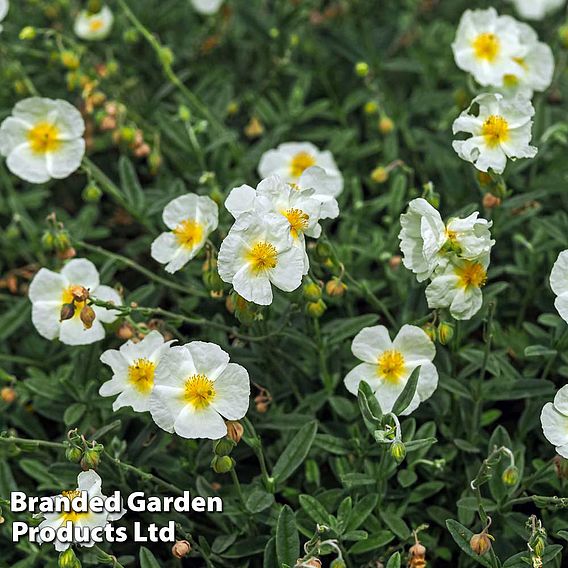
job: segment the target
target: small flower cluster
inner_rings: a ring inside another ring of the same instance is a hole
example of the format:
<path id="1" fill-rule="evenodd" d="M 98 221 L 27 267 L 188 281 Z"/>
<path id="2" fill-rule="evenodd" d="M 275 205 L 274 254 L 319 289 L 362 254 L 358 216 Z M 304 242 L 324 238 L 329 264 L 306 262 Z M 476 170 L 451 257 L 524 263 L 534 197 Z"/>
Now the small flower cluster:
<path id="1" fill-rule="evenodd" d="M 484 87 L 490 87 L 495 91 L 480 94 L 452 125 L 454 134 L 464 132 L 471 135 L 470 139 L 454 141 L 453 147 L 461 158 L 474 164 L 478 170 L 486 172 L 490 169 L 499 174 L 505 170 L 507 159 L 533 158 L 538 150 L 530 145 L 534 108 L 530 100 L 534 92 L 542 92 L 550 86 L 554 71 L 554 58 L 549 46 L 539 41 L 537 35 L 531 27 L 509 16 L 499 15 L 493 7 L 485 10 L 467 10 L 462 17 L 452 46 L 456 63 L 462 69 L 472 74 L 476 81 Z M 477 115 L 472 113 L 473 105 L 479 108 Z"/>
<path id="2" fill-rule="evenodd" d="M 401 223 L 402 229 L 399 235 L 404 265 L 415 274 L 419 282 L 432 279 L 426 290 L 426 297 L 430 308 L 447 308 L 455 319 L 469 319 L 479 311 L 483 302 L 481 289 L 486 281 L 491 249 L 495 243 L 490 234 L 492 222 L 478 217 L 480 213 L 476 212 L 465 218 L 452 218 L 445 224 L 438 211 L 423 198 L 411 200 L 407 212 L 401 215 Z"/>
<path id="3" fill-rule="evenodd" d="M 231 284 L 236 292 L 246 300 L 261 305 L 270 305 L 273 299 L 272 285 L 286 292 L 297 290 L 309 268 L 309 261 L 306 250 L 305 236 L 316 238 L 321 234 L 320 220 L 339 216 L 339 209 L 336 198 L 343 189 L 343 181 L 331 154 L 327 152 L 321 152 L 310 143 L 287 143 L 263 155 L 259 167 L 259 174 L 264 178 L 256 188 L 246 185 L 234 188 L 224 204 L 236 221 L 221 245 L 218 260 L 219 275 L 223 281 Z"/>
<path id="4" fill-rule="evenodd" d="M 101 386 L 99 393 L 103 396 L 119 395 L 113 404 L 114 411 L 129 405 L 137 412 L 149 411 L 156 424 L 165 430 L 186 438 L 203 438 L 218 439 L 227 435 L 227 426 L 224 420 L 237 420 L 244 417 L 249 406 L 250 386 L 249 375 L 245 368 L 229 361 L 229 355 L 216 344 L 196 341 L 180 346 L 172 346 L 173 341 L 165 341 L 161 334 L 154 330 L 138 343 L 129 340 L 117 350 L 107 350 L 101 356 L 101 361 L 111 367 L 113 372 L 113 378 Z"/>

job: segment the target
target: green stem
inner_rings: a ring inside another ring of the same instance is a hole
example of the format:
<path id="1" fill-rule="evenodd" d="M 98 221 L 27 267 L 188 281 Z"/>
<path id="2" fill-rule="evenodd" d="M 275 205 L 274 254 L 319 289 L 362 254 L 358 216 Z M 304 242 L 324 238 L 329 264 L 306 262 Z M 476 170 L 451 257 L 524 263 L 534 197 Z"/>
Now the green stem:
<path id="1" fill-rule="evenodd" d="M 243 494 L 241 485 L 239 481 L 238 476 L 235 470 L 235 469 L 234 465 L 230 472 L 233 483 L 237 490 L 237 493 L 242 504 L 244 508 L 245 511 L 246 509 L 246 501 Z"/>

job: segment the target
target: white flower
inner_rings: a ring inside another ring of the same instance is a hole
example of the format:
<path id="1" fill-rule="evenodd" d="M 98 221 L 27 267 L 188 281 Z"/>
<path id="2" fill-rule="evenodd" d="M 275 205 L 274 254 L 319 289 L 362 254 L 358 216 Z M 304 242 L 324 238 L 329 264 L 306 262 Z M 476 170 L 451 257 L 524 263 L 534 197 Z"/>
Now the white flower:
<path id="1" fill-rule="evenodd" d="M 272 175 L 277 175 L 289 183 L 298 184 L 305 171 L 314 166 L 324 169 L 327 187 L 323 193 L 332 197 L 337 197 L 343 189 L 343 177 L 338 169 L 332 154 L 328 151 L 321 151 L 313 144 L 306 142 L 281 143 L 276 149 L 265 152 L 261 158 L 258 169 L 261 178 L 266 178 Z M 311 179 L 307 178 L 300 184 L 302 188 L 314 188 L 319 195 L 318 186 L 314 184 L 322 185 L 323 179 Z M 324 178 L 319 171 L 318 178 Z"/>
<path id="2" fill-rule="evenodd" d="M 503 77 L 503 84 L 500 90 L 509 97 L 518 94 L 531 99 L 534 91 L 541 92 L 546 90 L 552 82 L 555 66 L 553 52 L 547 44 L 539 41 L 536 33 L 529 25 L 518 22 L 511 18 L 519 28 L 521 41 L 525 51 L 525 55 L 513 58 L 517 68 Z"/>
<path id="3" fill-rule="evenodd" d="M 516 66 L 514 58 L 525 56 L 525 48 L 521 45 L 520 36 L 520 31 L 514 19 L 509 17 L 499 16 L 494 8 L 489 8 L 485 10 L 468 10 L 463 14 L 458 27 L 455 40 L 452 46 L 456 63 L 463 70 L 471 73 L 479 84 L 484 85 L 500 86 L 505 75 L 515 72 Z"/>
<path id="4" fill-rule="evenodd" d="M 426 333 L 418 327 L 405 324 L 392 342 L 388 330 L 382 325 L 362 329 L 353 340 L 351 348 L 354 355 L 363 362 L 348 373 L 344 380 L 347 390 L 357 396 L 360 381 L 365 381 L 370 385 L 384 413 L 391 412 L 394 404 L 402 392 L 412 372 L 420 365 L 419 377 L 415 395 L 410 404 L 401 414 L 407 415 L 414 411 L 420 403 L 431 397 L 438 385 L 438 373 L 432 362 L 435 356 L 435 346 Z"/>
<path id="5" fill-rule="evenodd" d="M 71 510 L 67 512 L 40 513 L 35 515 L 45 517 L 39 526 L 39 530 L 50 527 L 56 530 L 71 523 L 73 527 L 93 529 L 97 527 L 103 528 L 112 521 L 120 519 L 126 511 L 122 508 L 121 512 L 110 513 L 105 510 L 99 513 L 91 511 L 90 502 L 94 497 L 103 498 L 103 504 L 107 498 L 102 493 L 101 489 L 102 481 L 100 477 L 93 469 L 79 473 L 77 480 L 77 489 L 65 491 L 60 495 L 52 498 L 56 502 L 63 502 L 67 499 L 73 508 L 73 501 L 79 497 L 83 491 L 87 493 L 86 500 L 88 504 L 88 511 L 82 512 Z M 60 552 L 66 550 L 72 543 L 54 540 L 55 550 Z M 91 547 L 96 543 L 91 540 L 86 542 L 76 542 L 82 546 Z M 79 508 L 78 503 L 74 507 Z"/>
<path id="6" fill-rule="evenodd" d="M 75 20 L 74 27 L 74 31 L 77 36 L 82 39 L 91 41 L 102 40 L 106 38 L 110 34 L 112 27 L 114 18 L 111 9 L 105 4 L 99 12 L 92 13 L 87 10 L 83 10 L 79 12 Z"/>
<path id="7" fill-rule="evenodd" d="M 152 330 L 142 341 L 135 343 L 130 340 L 121 346 L 119 350 L 108 350 L 101 354 L 100 360 L 111 367 L 113 371 L 113 377 L 101 386 L 99 392 L 100 396 L 112 396 L 119 394 L 112 407 L 115 411 L 126 406 L 131 406 L 135 412 L 143 412 L 149 410 L 149 399 L 153 389 L 155 370 L 162 357 L 166 356 L 173 341 L 165 342 L 163 337 L 158 331 Z"/>
<path id="8" fill-rule="evenodd" d="M 191 0 L 192 5 L 197 12 L 206 15 L 211 15 L 217 12 L 220 8 L 224 0 Z"/>
<path id="9" fill-rule="evenodd" d="M 461 258 L 472 259 L 489 253 L 491 248 L 496 242 L 491 239 L 490 230 L 492 222 L 478 218 L 479 212 L 474 212 L 466 218 L 451 218 L 445 226 L 438 211 L 423 198 L 418 198 L 410 201 L 407 213 L 402 214 L 400 218 L 402 229 L 399 235 L 404 265 L 417 275 L 417 280 L 421 282 L 429 278 L 438 267 L 446 264 L 449 253 L 456 254 Z"/>
<path id="10" fill-rule="evenodd" d="M 239 216 L 221 245 L 218 257 L 218 268 L 220 277 L 226 282 L 231 283 L 236 292 L 246 300 L 262 305 L 270 305 L 273 299 L 272 284 L 284 291 L 289 292 L 299 288 L 304 272 L 304 251 L 299 247 L 294 245 L 294 240 L 290 233 L 290 226 L 288 220 L 280 214 L 252 211 Z"/>
<path id="11" fill-rule="evenodd" d="M 208 197 L 194 194 L 187 194 L 173 200 L 166 205 L 163 212 L 163 220 L 165 224 L 172 231 L 163 233 L 154 240 L 151 247 L 151 256 L 157 261 L 166 265 L 165 270 L 170 273 L 174 273 L 179 270 L 188 262 L 197 255 L 204 245 L 209 234 L 218 227 L 218 208 L 215 202 Z"/>
<path id="12" fill-rule="evenodd" d="M 543 431 L 545 436 L 549 442 L 556 446 L 556 452 L 563 457 L 568 459 L 568 385 L 564 385 L 555 395 L 554 402 L 545 404 L 541 413 L 541 422 Z"/>
<path id="13" fill-rule="evenodd" d="M 426 289 L 426 297 L 430 308 L 449 308 L 451 314 L 455 319 L 464 320 L 470 319 L 481 308 L 483 300 L 481 288 L 485 285 L 487 277 L 487 268 L 489 264 L 489 255 L 485 255 L 479 259 L 473 260 L 451 259 L 444 268 L 434 274 L 432 281 Z"/>
<path id="14" fill-rule="evenodd" d="M 224 419 L 237 420 L 243 418 L 249 406 L 250 385 L 248 372 L 242 366 L 229 362 L 229 356 L 216 344 L 197 341 L 185 345 L 171 348 L 161 360 L 156 370 L 154 388 L 150 400 L 150 411 L 153 419 L 158 426 L 169 432 L 174 432 L 185 438 L 201 438 L 218 439 L 228 434 Z"/>
<path id="15" fill-rule="evenodd" d="M 86 259 L 73 259 L 68 262 L 59 273 L 54 272 L 45 268 L 40 269 L 31 282 L 28 295 L 32 303 L 32 321 L 40 335 L 51 340 L 57 338 L 63 343 L 70 345 L 85 345 L 104 339 L 105 333 L 102 323 L 111 323 L 116 320 L 117 315 L 115 311 L 92 305 L 96 317 L 89 329 L 85 327 L 80 317 L 80 313 L 87 303 L 74 301 L 73 292 L 74 287 L 82 287 L 88 290 L 91 296 L 99 300 L 112 302 L 118 306 L 122 302 L 119 295 L 113 288 L 99 284 L 99 274 L 93 263 Z M 74 302 L 74 316 L 61 322 L 61 311 L 63 306 Z"/>
<path id="16" fill-rule="evenodd" d="M 9 10 L 9 1 L 7 0 L 0 0 L 0 22 L 4 20 Z M 3 29 L 3 28 L 1 24 L 0 25 L 0 33 Z"/>
<path id="17" fill-rule="evenodd" d="M 320 216 L 321 219 L 334 219 L 338 217 L 339 213 L 339 206 L 336 199 L 343 189 L 343 180 L 340 173 L 339 177 L 330 175 L 323 169 L 317 166 L 313 166 L 305 170 L 295 185 L 301 190 L 310 189 L 314 191 L 312 197 L 321 203 Z"/>
<path id="18" fill-rule="evenodd" d="M 520 16 L 526 19 L 541 20 L 551 12 L 564 5 L 567 0 L 508 0 L 513 3 Z"/>
<path id="19" fill-rule="evenodd" d="M 19 102 L 15 106 L 10 117 L 6 118 L 0 126 L 0 153 L 7 158 L 7 165 L 11 172 L 23 179 L 32 183 L 44 183 L 52 178 L 61 179 L 66 178 L 79 167 L 85 152 L 85 142 L 82 137 L 85 129 L 85 123 L 79 111 L 71 104 L 63 100 L 53 100 L 45 98 L 32 97 Z"/>
<path id="20" fill-rule="evenodd" d="M 486 172 L 491 168 L 497 173 L 503 173 L 508 158 L 531 158 L 535 156 L 538 150 L 530 144 L 532 133 L 532 117 L 535 111 L 530 101 L 520 97 L 513 99 L 505 99 L 499 94 L 492 94 L 486 93 L 475 98 L 471 103 L 479 105 L 479 112 L 477 116 L 470 114 L 471 106 L 456 119 L 453 125 L 453 133 L 464 132 L 471 134 L 471 138 L 464 141 L 453 141 L 453 147 L 461 158 L 474 164 L 478 170 Z"/>
<path id="21" fill-rule="evenodd" d="M 550 283 L 552 290 L 556 295 L 555 306 L 558 312 L 563 319 L 568 323 L 568 249 L 560 253 L 552 269 L 550 276 Z"/>

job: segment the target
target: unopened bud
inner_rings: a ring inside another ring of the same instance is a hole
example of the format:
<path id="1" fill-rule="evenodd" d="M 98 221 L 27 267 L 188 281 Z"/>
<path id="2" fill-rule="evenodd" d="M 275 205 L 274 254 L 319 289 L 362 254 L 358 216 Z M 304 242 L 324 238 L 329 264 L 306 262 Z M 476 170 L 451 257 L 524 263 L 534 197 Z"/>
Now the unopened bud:
<path id="1" fill-rule="evenodd" d="M 568 48 L 568 25 L 562 25 L 558 30 L 558 35 L 563 47 Z"/>
<path id="2" fill-rule="evenodd" d="M 387 134 L 391 133 L 394 129 L 395 125 L 392 119 L 386 116 L 384 116 L 379 120 L 378 127 L 379 131 L 383 134 Z"/>
<path id="3" fill-rule="evenodd" d="M 173 64 L 174 60 L 174 54 L 172 50 L 168 47 L 160 47 L 158 54 L 161 62 L 164 66 L 169 67 Z"/>
<path id="4" fill-rule="evenodd" d="M 489 192 L 483 196 L 482 204 L 483 203 L 484 208 L 489 209 L 491 209 L 497 207 L 501 205 L 501 198 L 498 197 Z"/>
<path id="5" fill-rule="evenodd" d="M 508 486 L 515 486 L 519 479 L 519 471 L 517 467 L 511 464 L 503 473 L 502 478 L 503 483 Z"/>
<path id="6" fill-rule="evenodd" d="M 12 404 L 16 399 L 16 391 L 11 387 L 3 387 L 1 391 L 0 392 L 0 396 L 4 402 L 8 404 Z"/>
<path id="7" fill-rule="evenodd" d="M 244 428 L 239 421 L 226 421 L 227 431 L 227 436 L 237 445 L 240 441 L 244 433 Z"/>
<path id="8" fill-rule="evenodd" d="M 55 243 L 53 233 L 49 232 L 51 231 L 47 231 L 43 233 L 41 240 L 42 247 L 46 250 L 49 251 L 53 249 Z"/>
<path id="9" fill-rule="evenodd" d="M 343 558 L 337 558 L 333 560 L 330 565 L 330 568 L 346 568 L 346 564 Z"/>
<path id="10" fill-rule="evenodd" d="M 68 304 L 63 304 L 60 311 L 60 322 L 65 321 L 73 318 L 75 313 L 75 308 L 74 303 L 66 303 Z"/>
<path id="11" fill-rule="evenodd" d="M 230 438 L 226 437 L 218 440 L 215 444 L 214 449 L 216 456 L 222 457 L 229 456 L 232 451 L 237 444 Z"/>
<path id="12" fill-rule="evenodd" d="M 82 193 L 82 196 L 85 202 L 91 203 L 95 203 L 99 201 L 103 193 L 99 186 L 93 183 L 89 183 L 84 189 Z"/>
<path id="13" fill-rule="evenodd" d="M 310 316 L 315 319 L 320 318 L 324 314 L 327 309 L 327 307 L 324 301 L 320 299 L 316 302 L 309 302 L 306 306 L 306 313 Z"/>
<path id="14" fill-rule="evenodd" d="M 80 313 L 80 318 L 82 322 L 85 329 L 91 329 L 92 325 L 96 318 L 96 315 L 94 310 L 91 306 L 85 305 L 82 309 Z"/>
<path id="15" fill-rule="evenodd" d="M 321 299 L 321 287 L 317 283 L 310 279 L 302 287 L 302 293 L 305 299 L 312 302 L 316 302 Z"/>
<path id="16" fill-rule="evenodd" d="M 191 550 L 191 544 L 186 540 L 182 540 L 180 541 L 176 541 L 171 550 L 174 557 L 179 559 L 183 558 L 188 555 Z"/>
<path id="17" fill-rule="evenodd" d="M 58 560 L 58 564 L 59 568 L 81 568 L 81 564 L 74 552 L 72 548 L 68 548 L 68 549 L 60 553 Z"/>
<path id="18" fill-rule="evenodd" d="M 357 62 L 355 66 L 355 71 L 358 76 L 363 78 L 367 76 L 368 76 L 370 70 L 369 67 L 368 63 L 364 62 L 360 61 L 362 62 Z"/>
<path id="19" fill-rule="evenodd" d="M 222 474 L 230 472 L 233 468 L 234 463 L 233 459 L 229 456 L 215 456 L 211 462 L 211 466 L 214 472 Z"/>
<path id="20" fill-rule="evenodd" d="M 304 562 L 301 558 L 297 560 L 297 564 L 298 564 L 315 568 L 321 568 L 322 566 L 321 561 L 317 558 L 312 558 Z"/>
<path id="21" fill-rule="evenodd" d="M 134 329 L 129 323 L 125 322 L 121 324 L 116 333 L 119 338 L 125 340 L 131 339 L 134 335 Z"/>
<path id="22" fill-rule="evenodd" d="M 399 465 L 403 461 L 406 455 L 406 449 L 404 443 L 400 440 L 395 440 L 391 446 L 391 455 Z"/>
<path id="23" fill-rule="evenodd" d="M 103 450 L 103 446 L 97 443 L 94 447 L 88 448 L 85 451 L 82 459 L 81 460 L 81 466 L 83 470 L 96 469 L 100 462 L 100 457 Z"/>
<path id="24" fill-rule="evenodd" d="M 473 552 L 478 555 L 481 556 L 485 555 L 491 548 L 491 540 L 490 536 L 485 532 L 473 535 L 470 540 L 470 546 Z"/>
<path id="25" fill-rule="evenodd" d="M 389 172 L 385 167 L 379 166 L 374 169 L 371 173 L 371 178 L 375 183 L 382 184 L 389 180 Z"/>
<path id="26" fill-rule="evenodd" d="M 379 108 L 378 104 L 374 101 L 370 101 L 366 103 L 365 102 L 364 109 L 365 114 L 370 115 L 375 114 L 378 112 Z"/>
<path id="27" fill-rule="evenodd" d="M 340 297 L 344 295 L 347 289 L 347 287 L 343 281 L 336 277 L 334 277 L 326 283 L 325 288 L 327 294 L 332 297 Z"/>
<path id="28" fill-rule="evenodd" d="M 69 69 L 77 69 L 80 65 L 80 60 L 77 54 L 68 50 L 64 50 L 66 51 L 61 52 L 60 56 L 61 62 L 63 66 Z"/>
<path id="29" fill-rule="evenodd" d="M 246 136 L 250 139 L 260 137 L 264 132 L 264 126 L 258 118 L 253 116 L 247 125 L 244 130 Z"/>
<path id="30" fill-rule="evenodd" d="M 437 332 L 439 344 L 446 345 L 450 342 L 454 335 L 454 325 L 448 322 L 442 321 L 438 326 Z"/>
<path id="31" fill-rule="evenodd" d="M 22 40 L 32 40 L 36 38 L 37 33 L 35 28 L 31 26 L 27 26 L 23 28 L 22 29 L 19 34 L 19 39 Z"/>
<path id="32" fill-rule="evenodd" d="M 69 446 L 66 450 L 65 455 L 67 460 L 73 463 L 79 463 L 83 456 L 83 450 L 77 446 Z"/>

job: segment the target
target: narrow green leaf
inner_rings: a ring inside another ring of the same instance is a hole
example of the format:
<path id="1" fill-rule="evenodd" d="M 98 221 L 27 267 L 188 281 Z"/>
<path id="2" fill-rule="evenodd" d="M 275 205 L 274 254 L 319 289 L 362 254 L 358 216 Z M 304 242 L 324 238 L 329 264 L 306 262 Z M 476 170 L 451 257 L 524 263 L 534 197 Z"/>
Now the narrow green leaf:
<path id="1" fill-rule="evenodd" d="M 395 415 L 399 415 L 406 410 L 412 401 L 415 395 L 420 371 L 420 365 L 411 374 L 403 390 L 395 402 L 392 411 Z"/>
<path id="2" fill-rule="evenodd" d="M 471 548 L 469 543 L 473 534 L 472 532 L 457 521 L 448 518 L 446 525 L 452 537 L 458 546 L 467 554 L 474 559 L 480 564 L 488 568 L 492 568 L 492 565 L 488 558 L 476 554 Z"/>
<path id="3" fill-rule="evenodd" d="M 330 515 L 322 504 L 316 499 L 308 495 L 303 494 L 299 496 L 299 501 L 302 508 L 315 523 L 328 525 L 330 524 L 329 519 Z"/>
<path id="4" fill-rule="evenodd" d="M 160 564 L 151 551 L 145 547 L 142 546 L 140 549 L 139 556 L 140 564 L 140 568 L 160 568 Z"/>
<path id="5" fill-rule="evenodd" d="M 145 201 L 145 197 L 144 192 L 141 186 L 133 164 L 126 156 L 121 156 L 119 160 L 119 169 L 120 183 L 128 204 L 130 205 L 135 212 L 141 212 L 143 209 Z"/>
<path id="6" fill-rule="evenodd" d="M 293 511 L 288 505 L 284 505 L 278 518 L 276 533 L 276 550 L 279 567 L 286 565 L 292 567 L 299 556 L 300 550 L 300 540 Z"/>
<path id="7" fill-rule="evenodd" d="M 273 471 L 273 475 L 277 482 L 282 482 L 289 478 L 303 462 L 309 453 L 311 447 L 317 432 L 318 427 L 317 422 L 312 421 L 301 428 L 280 456 L 275 465 Z"/>

